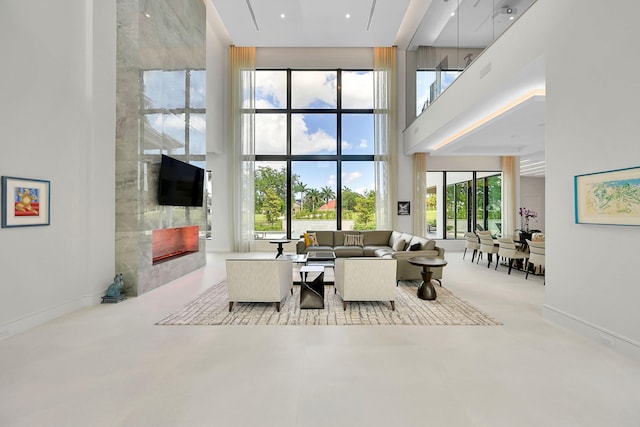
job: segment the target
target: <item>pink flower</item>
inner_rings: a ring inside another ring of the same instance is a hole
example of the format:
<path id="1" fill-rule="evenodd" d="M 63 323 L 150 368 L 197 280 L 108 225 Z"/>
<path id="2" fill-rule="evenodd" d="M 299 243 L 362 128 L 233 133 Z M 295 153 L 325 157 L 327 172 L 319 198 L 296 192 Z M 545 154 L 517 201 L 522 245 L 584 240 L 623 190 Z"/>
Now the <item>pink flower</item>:
<path id="1" fill-rule="evenodd" d="M 518 211 L 519 215 L 524 218 L 528 219 L 529 218 L 536 218 L 538 214 L 537 213 L 537 212 L 530 210 L 524 207 L 520 207 Z"/>

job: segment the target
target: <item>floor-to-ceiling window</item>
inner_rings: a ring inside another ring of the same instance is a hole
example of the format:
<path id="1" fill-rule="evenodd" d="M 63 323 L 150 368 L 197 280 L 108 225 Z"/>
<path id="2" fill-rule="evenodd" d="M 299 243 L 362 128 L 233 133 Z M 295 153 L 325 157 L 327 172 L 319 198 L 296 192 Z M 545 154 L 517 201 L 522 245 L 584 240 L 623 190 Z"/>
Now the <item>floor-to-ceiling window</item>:
<path id="1" fill-rule="evenodd" d="M 445 172 L 427 172 L 426 205 L 426 215 L 427 229 L 430 237 L 446 239 L 463 239 L 466 232 L 480 230 L 490 230 L 495 237 L 501 234 L 501 204 L 502 176 L 500 172 L 487 172 L 471 171 L 467 172 L 453 171 Z"/>
<path id="2" fill-rule="evenodd" d="M 480 224 L 483 229 L 491 231 L 493 235 L 499 236 L 502 235 L 502 175 L 494 172 L 476 172 L 476 184 L 477 188 L 476 195 L 476 225 Z M 476 230 L 480 228 L 476 226 Z"/>
<path id="3" fill-rule="evenodd" d="M 375 229 L 373 85 L 373 74 L 371 70 L 256 70 L 255 156 L 255 238 L 260 239 L 279 237 L 297 238 L 308 229 Z"/>

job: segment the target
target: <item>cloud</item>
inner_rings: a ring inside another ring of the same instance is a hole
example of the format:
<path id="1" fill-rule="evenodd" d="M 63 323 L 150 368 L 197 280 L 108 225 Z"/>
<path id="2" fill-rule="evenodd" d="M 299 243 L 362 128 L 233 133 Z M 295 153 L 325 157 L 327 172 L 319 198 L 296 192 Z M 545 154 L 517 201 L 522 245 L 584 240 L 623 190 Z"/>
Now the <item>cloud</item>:
<path id="1" fill-rule="evenodd" d="M 368 147 L 368 143 L 366 139 L 361 139 L 359 146 L 361 148 L 366 148 Z"/>
<path id="2" fill-rule="evenodd" d="M 348 173 L 343 173 L 342 176 L 342 180 L 343 186 L 351 183 L 355 181 L 356 181 L 364 175 L 360 172 L 356 171 Z"/>
<path id="3" fill-rule="evenodd" d="M 286 78 L 286 71 L 272 70 L 257 70 L 256 75 L 255 89 L 256 91 L 256 108 L 286 108 L 286 95 L 287 91 Z"/>
<path id="4" fill-rule="evenodd" d="M 347 141 L 346 140 L 342 140 L 342 150 L 343 152 L 351 150 L 353 147 L 354 146 Z"/>
<path id="5" fill-rule="evenodd" d="M 373 108 L 373 73 L 369 71 L 347 72 L 346 71 L 342 73 L 342 104 L 343 108 Z"/>
<path id="6" fill-rule="evenodd" d="M 304 115 L 294 114 L 292 117 L 292 140 L 294 143 L 294 150 L 295 154 L 308 154 L 313 153 L 315 154 L 323 152 L 335 153 L 337 145 L 336 138 L 326 133 L 324 130 L 320 129 L 314 133 L 310 133 L 306 123 L 304 119 Z"/>
<path id="7" fill-rule="evenodd" d="M 296 71 L 292 73 L 292 108 L 308 108 L 326 106 L 336 107 L 337 103 L 337 76 L 335 71 Z"/>
<path id="8" fill-rule="evenodd" d="M 279 171 L 286 168 L 286 162 L 278 161 L 258 161 L 256 162 L 255 163 L 255 170 L 256 170 L 260 167 L 269 167 L 277 171 Z"/>
<path id="9" fill-rule="evenodd" d="M 286 154 L 286 115 L 282 114 L 256 114 L 255 119 L 255 145 L 257 154 Z"/>

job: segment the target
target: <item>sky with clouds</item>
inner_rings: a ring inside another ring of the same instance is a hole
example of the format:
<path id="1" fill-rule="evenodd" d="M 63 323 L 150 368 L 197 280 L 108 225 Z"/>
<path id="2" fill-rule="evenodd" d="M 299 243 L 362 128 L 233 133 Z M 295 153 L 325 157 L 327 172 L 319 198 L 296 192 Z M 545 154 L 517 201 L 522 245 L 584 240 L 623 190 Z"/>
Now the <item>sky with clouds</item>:
<path id="1" fill-rule="evenodd" d="M 320 110 L 318 114 L 300 113 L 292 114 L 292 155 L 330 155 L 337 154 L 337 122 L 336 115 L 332 113 L 323 114 Z M 337 109 L 337 73 L 333 71 L 292 71 L 292 93 L 291 104 L 293 109 Z M 344 114 L 342 125 L 342 154 L 373 154 L 374 127 L 372 114 Z M 257 114 L 255 123 L 256 139 L 256 154 L 286 154 L 286 114 Z M 371 72 L 342 71 L 342 108 L 361 109 L 371 109 L 373 105 L 373 81 Z M 287 107 L 286 92 L 286 71 L 260 71 L 256 74 L 256 109 L 275 109 Z M 309 188 L 321 188 L 329 185 L 335 192 L 337 184 L 335 162 L 294 162 L 293 170 Z M 373 165 L 369 162 L 343 162 L 342 185 L 359 192 L 374 189 Z"/>

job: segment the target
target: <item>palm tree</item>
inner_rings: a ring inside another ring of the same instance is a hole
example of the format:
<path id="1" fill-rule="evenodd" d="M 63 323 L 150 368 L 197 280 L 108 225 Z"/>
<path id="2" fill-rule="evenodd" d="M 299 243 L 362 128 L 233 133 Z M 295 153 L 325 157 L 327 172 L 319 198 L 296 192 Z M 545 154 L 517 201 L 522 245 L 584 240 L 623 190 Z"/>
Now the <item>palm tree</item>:
<path id="1" fill-rule="evenodd" d="M 322 200 L 322 195 L 319 190 L 313 188 L 307 192 L 306 197 L 309 202 L 311 202 L 312 207 L 311 212 L 315 211 L 315 207 L 318 202 Z"/>
<path id="2" fill-rule="evenodd" d="M 322 199 L 327 203 L 331 200 L 335 198 L 335 194 L 333 190 L 328 186 L 324 186 L 320 191 Z"/>
<path id="3" fill-rule="evenodd" d="M 300 193 L 300 205 L 302 209 L 304 205 L 304 196 L 307 191 L 308 191 L 308 187 L 304 183 L 300 182 L 296 182 L 293 187 L 294 193 Z"/>

